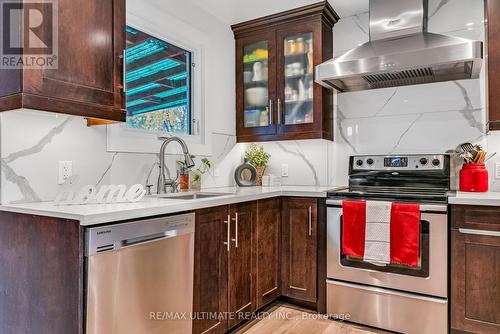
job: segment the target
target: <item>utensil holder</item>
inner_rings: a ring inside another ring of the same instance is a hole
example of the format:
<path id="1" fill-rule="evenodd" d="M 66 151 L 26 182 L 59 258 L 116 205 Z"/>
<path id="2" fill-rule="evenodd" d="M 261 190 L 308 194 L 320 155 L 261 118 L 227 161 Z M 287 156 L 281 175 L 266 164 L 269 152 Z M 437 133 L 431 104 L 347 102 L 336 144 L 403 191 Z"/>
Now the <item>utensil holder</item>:
<path id="1" fill-rule="evenodd" d="M 488 192 L 488 171 L 486 168 L 484 163 L 465 163 L 460 172 L 460 191 L 469 192 Z"/>

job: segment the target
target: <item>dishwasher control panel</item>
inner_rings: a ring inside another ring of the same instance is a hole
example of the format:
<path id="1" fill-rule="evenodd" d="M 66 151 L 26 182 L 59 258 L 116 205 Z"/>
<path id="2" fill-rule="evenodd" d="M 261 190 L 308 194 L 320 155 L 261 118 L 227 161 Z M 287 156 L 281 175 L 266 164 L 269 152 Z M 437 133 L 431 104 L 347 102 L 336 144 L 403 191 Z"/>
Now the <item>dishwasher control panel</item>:
<path id="1" fill-rule="evenodd" d="M 194 233 L 195 217 L 195 213 L 189 213 L 148 219 L 91 228 L 86 229 L 86 256 L 92 256 L 100 253 L 118 250 L 120 248 L 137 246 L 137 245 L 169 238 L 186 234 Z"/>

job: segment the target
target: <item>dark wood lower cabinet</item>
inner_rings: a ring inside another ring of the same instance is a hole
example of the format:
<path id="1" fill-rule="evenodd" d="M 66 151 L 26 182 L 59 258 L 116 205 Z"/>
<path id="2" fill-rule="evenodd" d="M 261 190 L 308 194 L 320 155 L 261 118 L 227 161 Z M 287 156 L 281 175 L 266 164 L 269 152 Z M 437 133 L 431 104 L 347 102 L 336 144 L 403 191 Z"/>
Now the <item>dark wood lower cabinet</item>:
<path id="1" fill-rule="evenodd" d="M 280 198 L 271 198 L 273 199 L 260 200 L 257 205 L 258 209 L 257 221 L 256 268 L 257 273 L 256 278 L 256 308 L 259 309 L 277 299 L 281 295 L 280 286 L 280 264 L 281 216 L 281 202 Z"/>
<path id="2" fill-rule="evenodd" d="M 281 259 L 282 283 L 282 293 L 284 296 L 311 303 L 316 303 L 317 297 L 317 200 L 313 198 L 283 198 L 282 225 L 282 255 Z"/>
<path id="3" fill-rule="evenodd" d="M 276 300 L 281 295 L 280 284 L 281 198 L 272 198 L 253 202 L 239 203 L 234 205 L 211 208 L 196 211 L 194 303 L 194 312 L 200 316 L 208 313 L 229 315 L 223 319 L 195 319 L 192 333 L 224 333 L 246 321 L 249 314 Z"/>
<path id="4" fill-rule="evenodd" d="M 500 333 L 500 207 L 453 205 L 451 212 L 452 221 L 451 242 L 451 293 L 450 297 L 451 309 L 451 333 L 483 333 L 487 334 Z"/>
<path id="5" fill-rule="evenodd" d="M 0 212 L 0 334 L 26 333 L 49 334 L 83 334 L 83 250 L 83 233 L 78 221 L 4 212 Z"/>
<path id="6" fill-rule="evenodd" d="M 255 239 L 254 234 L 257 215 L 257 211 L 256 202 L 248 202 L 246 203 L 238 203 L 229 207 L 231 221 L 230 232 L 229 264 L 228 269 L 228 310 L 232 315 L 229 320 L 229 328 L 232 328 L 246 320 L 244 313 L 256 311 L 254 296 L 254 292 L 255 258 L 253 254 L 255 247 Z"/>
<path id="7" fill-rule="evenodd" d="M 196 212 L 195 241 L 194 295 L 193 311 L 197 318 L 193 321 L 193 333 L 197 334 L 202 333 L 225 333 L 227 330 L 227 319 L 223 318 L 207 316 L 210 314 L 220 314 L 227 311 L 227 249 L 224 243 L 227 238 L 227 225 L 228 213 L 227 206 L 204 209 Z"/>

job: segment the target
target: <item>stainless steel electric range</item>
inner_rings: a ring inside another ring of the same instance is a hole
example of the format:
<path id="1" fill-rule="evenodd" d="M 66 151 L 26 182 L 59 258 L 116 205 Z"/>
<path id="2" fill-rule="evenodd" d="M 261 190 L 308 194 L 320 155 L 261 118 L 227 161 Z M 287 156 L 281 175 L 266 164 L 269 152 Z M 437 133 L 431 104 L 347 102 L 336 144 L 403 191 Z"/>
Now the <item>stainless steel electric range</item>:
<path id="1" fill-rule="evenodd" d="M 437 154 L 433 155 L 363 156 L 354 156 L 350 158 L 349 169 L 349 189 L 329 193 L 327 201 L 327 313 L 349 315 L 350 321 L 397 332 L 425 334 L 448 333 L 448 295 L 447 291 L 448 269 L 448 225 L 447 194 L 450 190 L 450 156 Z M 341 251 L 342 203 L 343 199 L 364 200 L 376 200 L 419 203 L 421 210 L 419 268 L 413 268 L 392 264 L 380 266 L 343 255 Z"/>

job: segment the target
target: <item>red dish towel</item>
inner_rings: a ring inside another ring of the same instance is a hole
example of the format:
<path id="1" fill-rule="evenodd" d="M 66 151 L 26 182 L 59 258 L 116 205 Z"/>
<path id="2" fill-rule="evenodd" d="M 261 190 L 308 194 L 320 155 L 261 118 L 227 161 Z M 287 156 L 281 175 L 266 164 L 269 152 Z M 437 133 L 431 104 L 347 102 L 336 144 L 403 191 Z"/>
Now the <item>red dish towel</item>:
<path id="1" fill-rule="evenodd" d="M 342 204 L 343 211 L 342 228 L 342 254 L 362 258 L 364 257 L 365 229 L 366 231 L 366 202 L 356 201 L 344 200 Z"/>
<path id="2" fill-rule="evenodd" d="M 390 245 L 390 257 L 391 263 L 400 264 L 412 267 L 418 267 L 418 263 L 420 247 L 420 208 L 418 204 L 393 203 L 391 208 Z M 360 258 L 364 258 L 364 251 L 366 224 L 366 202 L 362 201 L 358 201 L 344 200 L 342 204 L 343 209 L 342 230 L 342 254 Z"/>
<path id="3" fill-rule="evenodd" d="M 391 262 L 412 267 L 418 267 L 419 254 L 420 248 L 420 206 L 416 204 L 393 203 L 391 213 L 391 242 L 390 246 L 391 258 Z"/>

